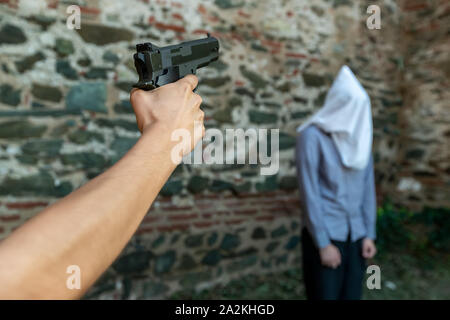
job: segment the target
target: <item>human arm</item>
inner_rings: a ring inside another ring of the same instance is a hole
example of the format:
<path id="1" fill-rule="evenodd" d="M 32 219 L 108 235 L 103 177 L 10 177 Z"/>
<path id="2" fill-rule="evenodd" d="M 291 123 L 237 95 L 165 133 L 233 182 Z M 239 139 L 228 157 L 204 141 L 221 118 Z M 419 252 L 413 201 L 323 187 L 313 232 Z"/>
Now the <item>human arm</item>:
<path id="1" fill-rule="evenodd" d="M 296 149 L 296 162 L 299 187 L 304 209 L 312 228 L 311 233 L 314 241 L 319 248 L 323 248 L 331 243 L 326 229 L 321 205 L 319 181 L 319 167 L 320 157 L 318 143 L 318 138 L 313 132 L 306 130 L 297 136 Z"/>
<path id="2" fill-rule="evenodd" d="M 306 130 L 297 136 L 296 151 L 296 163 L 300 193 L 304 206 L 305 212 L 310 222 L 312 230 L 310 230 L 315 243 L 319 250 L 322 263 L 327 266 L 335 268 L 340 264 L 341 260 L 339 249 L 331 243 L 325 225 L 321 204 L 319 182 L 319 176 L 320 154 L 318 137 L 311 131 Z"/>
<path id="3" fill-rule="evenodd" d="M 169 84 L 150 92 L 136 90 L 131 93 L 131 102 L 135 112 L 138 125 L 142 135 L 134 147 L 112 167 L 71 194 L 50 206 L 27 222 L 0 243 L 0 299 L 64 299 L 79 298 L 111 264 L 121 251 L 134 233 L 159 191 L 178 163 L 172 160 L 172 149 L 176 143 L 171 138 L 172 132 L 177 129 L 188 129 L 193 138 L 183 149 L 185 153 L 189 152 L 197 142 L 194 137 L 201 138 L 204 133 L 203 120 L 204 114 L 199 108 L 202 99 L 191 91 L 197 86 L 197 77 L 188 76 L 175 83 Z M 71 265 L 78 265 L 81 271 L 81 290 L 70 290 L 66 287 L 67 269 Z"/>
<path id="4" fill-rule="evenodd" d="M 371 157 L 366 169 L 365 179 L 364 194 L 363 199 L 362 210 L 366 232 L 366 236 L 363 240 L 362 247 L 362 254 L 364 258 L 372 258 L 376 253 L 376 247 L 374 241 L 376 238 L 376 197 L 374 177 L 373 158 Z"/>

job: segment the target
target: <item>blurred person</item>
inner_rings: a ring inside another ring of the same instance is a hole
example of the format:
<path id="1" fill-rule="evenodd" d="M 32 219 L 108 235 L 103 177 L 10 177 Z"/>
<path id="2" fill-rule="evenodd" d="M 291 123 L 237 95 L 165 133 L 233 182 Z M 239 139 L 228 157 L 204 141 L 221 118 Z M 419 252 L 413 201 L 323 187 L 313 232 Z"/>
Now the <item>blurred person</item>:
<path id="1" fill-rule="evenodd" d="M 303 208 L 302 248 L 303 254 L 303 275 L 308 299 L 361 299 L 366 260 L 373 257 L 376 252 L 375 241 L 376 205 L 373 166 L 373 162 L 371 154 L 373 133 L 370 98 L 348 66 L 343 66 L 328 93 L 323 107 L 307 121 L 297 129 L 296 162 L 300 192 Z"/>
<path id="2" fill-rule="evenodd" d="M 193 92 L 199 80 L 191 74 L 175 82 L 161 87 L 149 92 L 135 89 L 131 92 L 130 98 L 136 117 L 138 127 L 142 134 L 135 146 L 113 166 L 64 198 L 53 204 L 21 226 L 8 237 L 0 242 L 0 299 L 61 299 L 80 298 L 118 256 L 135 231 L 162 187 L 177 165 L 172 157 L 172 149 L 176 145 L 180 148 L 180 143 L 171 139 L 172 131 L 179 129 L 189 130 L 191 141 L 184 141 L 179 153 L 188 154 L 206 132 L 203 123 L 204 114 L 200 107 L 202 101 L 201 97 Z M 68 275 L 65 270 L 72 265 L 79 266 L 81 273 L 81 290 L 70 290 L 66 285 Z"/>

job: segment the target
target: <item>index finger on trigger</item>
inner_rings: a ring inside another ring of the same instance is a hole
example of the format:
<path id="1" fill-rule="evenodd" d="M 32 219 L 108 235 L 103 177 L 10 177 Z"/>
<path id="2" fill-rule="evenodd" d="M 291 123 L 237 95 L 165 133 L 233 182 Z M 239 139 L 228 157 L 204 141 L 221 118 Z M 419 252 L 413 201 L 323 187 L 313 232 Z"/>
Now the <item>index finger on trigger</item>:
<path id="1" fill-rule="evenodd" d="M 192 91 L 197 87 L 198 83 L 198 78 L 194 75 L 191 74 L 187 75 L 178 81 L 183 82 L 184 82 L 188 84 L 190 89 L 190 91 Z"/>

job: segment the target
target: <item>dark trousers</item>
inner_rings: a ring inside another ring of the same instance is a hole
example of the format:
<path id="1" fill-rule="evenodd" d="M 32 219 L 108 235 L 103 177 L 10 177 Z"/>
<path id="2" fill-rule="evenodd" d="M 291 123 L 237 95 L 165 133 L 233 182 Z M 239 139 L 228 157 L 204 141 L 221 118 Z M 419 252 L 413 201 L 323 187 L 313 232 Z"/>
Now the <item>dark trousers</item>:
<path id="1" fill-rule="evenodd" d="M 341 265 L 335 269 L 323 266 L 320 259 L 319 251 L 314 242 L 308 230 L 303 227 L 302 234 L 302 244 L 303 276 L 306 289 L 306 295 L 309 300 L 357 300 L 361 299 L 362 293 L 362 284 L 366 267 L 365 259 L 362 256 L 362 239 L 352 242 L 349 239 L 344 242 L 332 240 L 332 243 L 339 249 L 341 256 Z"/>

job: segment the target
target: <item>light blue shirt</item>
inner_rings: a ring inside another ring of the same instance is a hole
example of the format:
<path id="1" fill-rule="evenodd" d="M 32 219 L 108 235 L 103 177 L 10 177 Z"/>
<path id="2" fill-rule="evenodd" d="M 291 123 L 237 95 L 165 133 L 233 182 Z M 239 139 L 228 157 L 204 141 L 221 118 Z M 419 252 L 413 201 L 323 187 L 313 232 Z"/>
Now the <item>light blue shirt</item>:
<path id="1" fill-rule="evenodd" d="M 311 234 L 316 244 L 320 248 L 327 246 L 331 240 L 346 241 L 350 233 L 352 242 L 364 237 L 375 239 L 376 235 L 376 202 L 372 156 L 366 168 L 362 170 L 357 170 L 344 167 L 339 154 L 331 137 L 316 126 L 312 125 L 305 129 L 297 136 L 296 161 L 300 193 L 303 209 L 303 223 Z"/>

